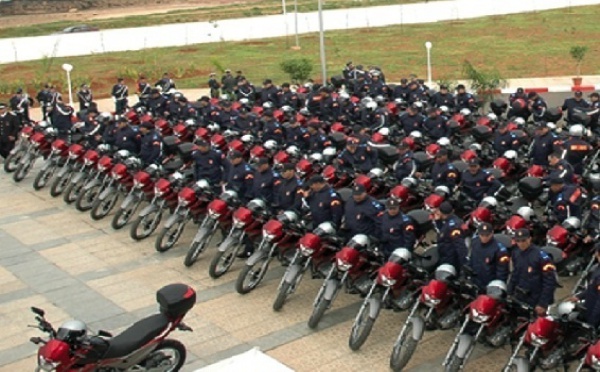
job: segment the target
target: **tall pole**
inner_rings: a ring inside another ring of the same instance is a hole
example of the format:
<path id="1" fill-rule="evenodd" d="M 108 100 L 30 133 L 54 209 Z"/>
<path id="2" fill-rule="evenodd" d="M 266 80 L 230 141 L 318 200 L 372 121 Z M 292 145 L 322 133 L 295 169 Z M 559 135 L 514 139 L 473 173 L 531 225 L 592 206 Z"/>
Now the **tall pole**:
<path id="1" fill-rule="evenodd" d="M 431 57 L 431 53 L 432 43 L 428 41 L 425 44 L 426 49 L 427 53 L 427 71 L 428 81 L 428 85 L 431 89 L 432 81 L 432 76 Z"/>
<path id="2" fill-rule="evenodd" d="M 294 12 L 295 32 L 295 43 L 296 49 L 300 49 L 299 41 L 298 28 L 298 7 L 297 0 L 294 0 Z"/>
<path id="3" fill-rule="evenodd" d="M 282 4 L 283 14 L 285 25 L 286 46 L 287 48 L 288 46 L 288 26 L 287 13 L 286 0 L 282 0 Z"/>
<path id="4" fill-rule="evenodd" d="M 63 70 L 65 70 L 67 75 L 68 90 L 69 96 L 69 103 L 71 107 L 73 107 L 72 86 L 71 82 L 70 73 L 72 71 L 73 67 L 72 65 L 66 63 L 62 65 Z"/>
<path id="5" fill-rule="evenodd" d="M 322 82 L 324 86 L 327 80 L 326 57 L 325 53 L 324 34 L 323 16 L 322 7 L 322 0 L 318 0 L 318 4 L 319 22 L 320 54 L 322 74 Z"/>

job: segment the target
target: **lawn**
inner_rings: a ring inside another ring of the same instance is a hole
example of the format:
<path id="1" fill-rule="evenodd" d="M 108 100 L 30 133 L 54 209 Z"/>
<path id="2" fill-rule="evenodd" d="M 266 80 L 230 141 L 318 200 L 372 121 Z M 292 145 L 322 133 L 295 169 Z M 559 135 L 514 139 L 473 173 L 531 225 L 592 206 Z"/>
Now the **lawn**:
<path id="1" fill-rule="evenodd" d="M 466 58 L 481 70 L 496 68 L 506 78 L 575 75 L 575 64 L 568 52 L 573 45 L 587 45 L 589 50 L 582 67 L 582 74 L 600 74 L 600 47 L 597 43 L 597 37 L 600 33 L 600 6 L 573 8 L 571 12 L 563 10 L 484 18 L 466 21 L 330 32 L 325 33 L 329 76 L 339 74 L 347 60 L 352 60 L 357 64 L 382 66 L 389 80 L 393 81 L 412 73 L 422 77 L 426 75 L 426 62 L 424 42 L 428 40 L 433 43 L 432 60 L 434 80 L 462 78 L 461 64 Z M 240 69 L 256 84 L 269 77 L 279 84 L 287 80 L 278 64 L 288 58 L 305 57 L 314 62 L 313 76 L 320 76 L 318 45 L 318 34 L 309 34 L 300 37 L 301 51 L 292 51 L 293 37 L 234 43 L 230 42 L 190 46 L 67 58 L 49 58 L 45 60 L 0 66 L 0 72 L 4 78 L 0 83 L 0 93 L 5 96 L 19 86 L 25 87 L 33 94 L 45 80 L 64 85 L 64 73 L 59 66 L 67 61 L 75 66 L 72 75 L 76 86 L 85 81 L 91 84 L 97 97 L 107 96 L 116 76 L 123 76 L 132 89 L 138 73 L 145 73 L 153 82 L 165 71 L 170 71 L 180 88 L 194 88 L 205 87 L 209 72 L 219 72 L 223 68 Z"/>

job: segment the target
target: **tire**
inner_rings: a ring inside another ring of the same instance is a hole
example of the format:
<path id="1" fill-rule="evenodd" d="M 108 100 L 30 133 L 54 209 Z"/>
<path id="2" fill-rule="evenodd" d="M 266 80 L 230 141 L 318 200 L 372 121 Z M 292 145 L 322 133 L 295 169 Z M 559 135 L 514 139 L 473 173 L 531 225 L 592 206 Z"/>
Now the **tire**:
<path id="1" fill-rule="evenodd" d="M 65 190 L 63 194 L 63 201 L 67 204 L 71 204 L 75 202 L 78 198 L 83 188 L 83 184 L 79 183 L 75 184 L 74 183 L 70 183 Z"/>
<path id="2" fill-rule="evenodd" d="M 236 244 L 233 244 L 224 251 L 217 251 L 210 264 L 209 269 L 209 274 L 211 278 L 216 279 L 228 272 L 236 258 L 237 253 L 242 243 L 239 239 Z"/>
<path id="3" fill-rule="evenodd" d="M 76 209 L 79 211 L 84 212 L 89 210 L 93 207 L 93 203 L 97 196 L 100 190 L 100 185 L 95 186 L 83 192 L 80 192 L 75 203 Z"/>
<path id="4" fill-rule="evenodd" d="M 268 269 L 270 257 L 266 256 L 260 259 L 252 265 L 245 265 L 241 271 L 236 282 L 236 291 L 241 294 L 245 294 L 249 293 L 257 287 L 263 279 Z"/>
<path id="5" fill-rule="evenodd" d="M 45 187 L 50 179 L 52 175 L 52 172 L 48 171 L 40 171 L 36 176 L 34 180 L 33 185 L 34 190 L 38 191 Z"/>
<path id="6" fill-rule="evenodd" d="M 461 365 L 463 364 L 464 358 L 459 358 L 456 354 L 454 355 L 453 355 L 451 359 L 445 368 L 445 372 L 456 372 L 460 371 Z"/>
<path id="7" fill-rule="evenodd" d="M 349 340 L 349 346 L 351 350 L 356 351 L 362 346 L 369 336 L 376 320 L 370 317 L 370 308 L 371 304 L 369 300 L 366 305 L 366 306 L 362 308 L 362 313 L 356 318 L 359 320 L 359 324 L 355 321 L 353 324 Z M 375 294 L 375 296 L 382 296 L 379 294 Z"/>
<path id="8" fill-rule="evenodd" d="M 183 220 L 178 223 L 173 225 L 168 228 L 163 228 L 160 233 L 157 237 L 155 241 L 155 247 L 156 251 L 163 253 L 169 250 L 176 244 L 180 237 L 186 225 L 185 220 Z"/>
<path id="9" fill-rule="evenodd" d="M 199 255 L 204 252 L 213 235 L 214 234 L 206 234 L 203 238 L 198 241 L 194 240 L 191 244 L 187 253 L 184 260 L 184 265 L 187 267 L 191 267 L 196 261 Z"/>
<path id="10" fill-rule="evenodd" d="M 25 163 L 20 163 L 17 167 L 13 175 L 13 180 L 18 183 L 22 181 L 28 174 L 31 168 L 32 162 L 33 161 L 28 161 Z"/>
<path id="11" fill-rule="evenodd" d="M 109 196 L 105 199 L 101 200 L 97 198 L 93 203 L 90 215 L 93 220 L 100 220 L 107 216 L 112 210 L 116 204 L 119 198 L 119 193 L 114 194 Z"/>
<path id="12" fill-rule="evenodd" d="M 113 229 L 118 230 L 122 228 L 129 222 L 131 218 L 134 214 L 139 204 L 135 203 L 131 208 L 127 209 L 119 208 L 112 219 L 111 226 Z"/>
<path id="13" fill-rule="evenodd" d="M 131 227 L 130 231 L 130 235 L 133 240 L 139 241 L 144 239 L 150 236 L 156 229 L 160 223 L 162 216 L 162 211 L 156 211 L 147 215 L 140 217 L 136 219 Z M 154 224 L 153 225 L 152 221 L 158 212 L 158 215 Z"/>
<path id="14" fill-rule="evenodd" d="M 7 173 L 11 173 L 15 171 L 22 156 L 22 151 L 21 153 L 20 151 L 13 154 L 9 154 L 5 160 L 4 163 L 4 171 Z"/>
<path id="15" fill-rule="evenodd" d="M 287 297 L 290 293 L 292 287 L 290 283 L 284 281 L 281 285 L 278 292 L 277 296 L 272 306 L 274 311 L 280 311 L 285 303 Z"/>
<path id="16" fill-rule="evenodd" d="M 323 298 L 321 298 L 321 299 L 313 310 L 310 317 L 308 321 L 308 327 L 311 329 L 316 329 L 321 319 L 326 311 L 329 307 L 331 302 L 331 300 L 327 300 Z"/>
<path id="17" fill-rule="evenodd" d="M 158 347 L 151 353 L 148 356 L 139 366 L 143 368 L 143 370 L 159 370 L 167 372 L 178 372 L 184 364 L 187 356 L 186 348 L 181 342 L 170 339 L 166 339 L 160 343 Z"/>
<path id="18" fill-rule="evenodd" d="M 403 337 L 397 340 L 394 346 L 390 359 L 390 367 L 394 372 L 402 371 L 403 369 L 408 363 L 412 357 L 416 349 L 418 344 L 418 340 L 415 340 L 412 336 L 412 331 L 413 323 L 409 322 L 406 329 Z"/>
<path id="19" fill-rule="evenodd" d="M 64 175 L 63 177 L 57 178 L 54 180 L 51 186 L 50 191 L 50 195 L 53 197 L 57 197 L 63 193 L 67 188 L 68 184 L 69 186 L 70 179 L 69 175 Z"/>

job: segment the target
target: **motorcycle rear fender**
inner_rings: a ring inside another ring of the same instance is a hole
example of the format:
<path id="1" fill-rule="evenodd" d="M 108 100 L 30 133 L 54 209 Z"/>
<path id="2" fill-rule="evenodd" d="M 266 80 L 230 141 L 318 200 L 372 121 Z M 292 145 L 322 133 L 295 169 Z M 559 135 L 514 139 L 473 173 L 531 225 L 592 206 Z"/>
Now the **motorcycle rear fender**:
<path id="1" fill-rule="evenodd" d="M 106 199 L 110 196 L 117 192 L 117 188 L 114 186 L 110 186 L 103 190 L 99 196 L 99 200 L 104 200 Z"/>
<path id="2" fill-rule="evenodd" d="M 460 358 L 464 358 L 466 356 L 474 342 L 474 337 L 468 334 L 462 334 L 459 336 L 459 340 L 456 351 L 456 355 Z"/>
<path id="3" fill-rule="evenodd" d="M 379 297 L 377 296 L 371 296 L 368 301 L 370 306 L 369 307 L 369 317 L 372 319 L 376 319 L 381 308 L 381 301 Z"/>
<path id="4" fill-rule="evenodd" d="M 188 213 L 188 210 L 184 211 L 179 210 L 178 212 L 171 215 L 167 220 L 164 226 L 165 228 L 169 228 L 182 221 L 185 219 Z"/>
<path id="5" fill-rule="evenodd" d="M 131 206 L 138 202 L 140 198 L 138 193 L 136 192 L 137 193 L 132 193 L 128 194 L 121 205 L 122 210 L 123 209 L 127 209 Z"/>
<path id="6" fill-rule="evenodd" d="M 410 320 L 412 323 L 412 335 L 413 339 L 418 341 L 422 338 L 425 328 L 425 323 L 423 318 L 419 316 L 413 316 Z"/>
<path id="7" fill-rule="evenodd" d="M 332 300 L 339 287 L 340 283 L 337 279 L 328 279 L 326 284 L 324 293 L 323 298 L 326 300 Z"/>
<path id="8" fill-rule="evenodd" d="M 302 270 L 302 266 L 297 264 L 293 264 L 295 265 L 290 265 L 286 271 L 284 277 L 284 282 L 289 283 L 287 284 L 292 284 L 295 282 L 299 272 Z"/>

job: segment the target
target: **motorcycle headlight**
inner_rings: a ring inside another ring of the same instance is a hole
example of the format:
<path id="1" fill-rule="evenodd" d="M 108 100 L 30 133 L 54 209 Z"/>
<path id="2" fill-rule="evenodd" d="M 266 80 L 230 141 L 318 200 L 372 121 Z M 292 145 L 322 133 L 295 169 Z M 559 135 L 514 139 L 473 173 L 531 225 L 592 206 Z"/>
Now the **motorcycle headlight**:
<path id="1" fill-rule="evenodd" d="M 178 197 L 178 202 L 181 206 L 186 207 L 189 203 L 189 201 L 184 198 L 180 197 Z"/>
<path id="2" fill-rule="evenodd" d="M 435 298 L 425 293 L 423 297 L 425 304 L 430 307 L 435 307 L 441 303 L 441 299 Z"/>
<path id="3" fill-rule="evenodd" d="M 233 227 L 237 229 L 241 229 L 245 227 L 245 223 L 237 218 L 234 217 L 233 219 L 232 217 Z"/>
<path id="4" fill-rule="evenodd" d="M 396 279 L 390 278 L 385 275 L 381 275 L 381 281 L 384 286 L 389 287 L 393 286 L 397 283 Z"/>
<path id="5" fill-rule="evenodd" d="M 155 196 L 160 197 L 164 194 L 164 190 L 163 192 L 160 188 L 155 187 L 154 190 L 154 192 Z"/>
<path id="6" fill-rule="evenodd" d="M 336 265 L 339 271 L 347 271 L 351 269 L 352 265 L 352 264 L 346 262 L 338 258 L 336 261 Z"/>
<path id="7" fill-rule="evenodd" d="M 61 363 L 57 362 L 52 362 L 48 360 L 46 360 L 43 356 L 39 356 L 38 359 L 38 365 L 41 370 L 46 371 L 46 372 L 55 371 L 56 367 Z"/>
<path id="8" fill-rule="evenodd" d="M 105 172 L 107 168 L 106 167 L 102 165 L 98 165 L 97 167 L 98 171 L 102 173 L 103 172 Z"/>
<path id="9" fill-rule="evenodd" d="M 599 371 L 600 369 L 600 359 L 594 355 L 591 356 L 591 361 L 592 367 L 594 370 Z"/>
<path id="10" fill-rule="evenodd" d="M 471 312 L 471 317 L 474 322 L 479 323 L 484 323 L 488 321 L 490 317 L 489 315 L 482 314 L 477 311 L 478 310 L 472 309 Z"/>
<path id="11" fill-rule="evenodd" d="M 302 255 L 307 257 L 311 256 L 314 252 L 314 249 L 313 249 L 302 244 L 300 244 L 299 248 Z"/>
<path id="12" fill-rule="evenodd" d="M 547 245 L 556 247 L 558 246 L 558 242 L 552 238 L 548 237 L 547 240 Z"/>
<path id="13" fill-rule="evenodd" d="M 142 184 L 140 181 L 134 179 L 133 183 L 133 187 L 134 189 L 138 189 L 142 188 L 143 185 Z"/>
<path id="14" fill-rule="evenodd" d="M 221 215 L 221 214 L 211 209 L 209 209 L 208 212 L 208 216 L 213 219 L 215 220 L 219 218 Z"/>
<path id="15" fill-rule="evenodd" d="M 52 154 L 53 154 L 57 155 L 62 153 L 62 150 L 60 149 L 52 149 Z"/>
<path id="16" fill-rule="evenodd" d="M 69 157 L 71 160 L 75 160 L 79 158 L 79 155 L 75 153 L 69 153 Z"/>
<path id="17" fill-rule="evenodd" d="M 546 338 L 540 337 L 535 334 L 536 333 L 532 333 L 530 334 L 531 338 L 531 343 L 532 345 L 537 347 L 541 347 L 547 343 L 548 341 L 548 339 Z"/>
<path id="18" fill-rule="evenodd" d="M 21 138 L 26 139 L 28 139 L 30 135 L 26 133 L 21 132 L 23 133 L 20 134 Z"/>
<path id="19" fill-rule="evenodd" d="M 263 238 L 268 242 L 270 242 L 274 240 L 276 236 L 274 234 L 270 234 L 263 230 Z"/>
<path id="20" fill-rule="evenodd" d="M 40 143 L 35 141 L 33 141 L 32 140 L 31 145 L 36 148 L 40 146 Z"/>
<path id="21" fill-rule="evenodd" d="M 120 180 L 122 178 L 122 174 L 116 173 L 112 173 L 112 178 L 116 180 Z"/>

